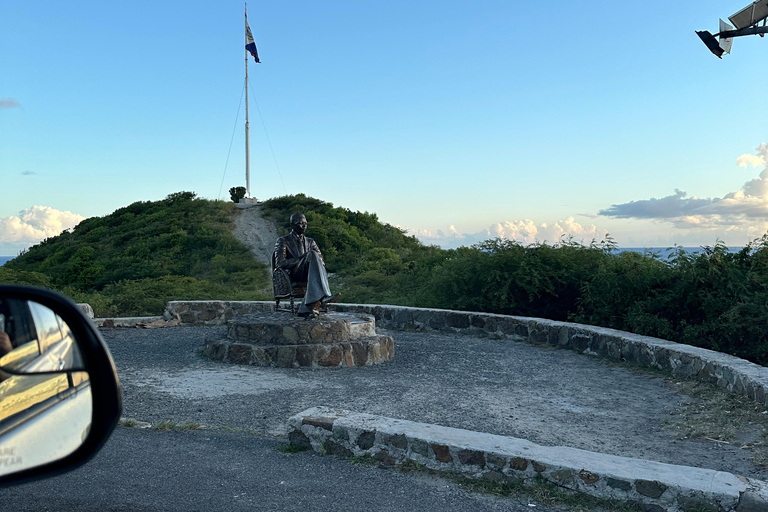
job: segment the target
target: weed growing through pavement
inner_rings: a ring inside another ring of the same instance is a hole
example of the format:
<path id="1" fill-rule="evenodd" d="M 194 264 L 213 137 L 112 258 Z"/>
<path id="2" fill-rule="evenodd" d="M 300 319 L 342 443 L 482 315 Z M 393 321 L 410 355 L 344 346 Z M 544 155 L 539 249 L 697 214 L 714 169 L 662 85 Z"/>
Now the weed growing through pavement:
<path id="1" fill-rule="evenodd" d="M 347 457 L 346 460 L 354 464 L 361 465 L 374 466 L 378 466 L 379 464 L 371 455 L 367 454 L 361 456 L 357 456 Z"/>
<path id="2" fill-rule="evenodd" d="M 177 423 L 171 420 L 165 420 L 161 422 L 154 425 L 154 429 L 160 431 L 185 430 L 198 430 L 203 428 L 201 424 L 192 422 L 188 423 L 182 424 Z"/>
<path id="3" fill-rule="evenodd" d="M 441 475 L 445 479 L 456 484 L 470 492 L 483 493 L 508 498 L 516 498 L 529 503 L 537 503 L 549 505 L 565 505 L 571 510 L 606 510 L 614 512 L 638 512 L 642 510 L 639 506 L 624 501 L 599 498 L 585 494 L 566 490 L 538 476 L 530 483 L 526 483 L 519 479 L 513 479 L 506 481 L 493 481 L 486 479 L 474 479 L 455 473 L 446 473 Z"/>
<path id="4" fill-rule="evenodd" d="M 127 427 L 134 427 L 138 426 L 138 421 L 134 419 L 130 418 L 121 418 L 118 423 L 120 426 Z"/>

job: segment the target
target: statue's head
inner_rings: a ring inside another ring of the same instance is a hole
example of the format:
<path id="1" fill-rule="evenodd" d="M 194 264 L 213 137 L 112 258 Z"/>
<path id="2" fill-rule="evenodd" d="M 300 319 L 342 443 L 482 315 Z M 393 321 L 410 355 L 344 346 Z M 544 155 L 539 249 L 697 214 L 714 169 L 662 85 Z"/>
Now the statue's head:
<path id="1" fill-rule="evenodd" d="M 307 226 L 307 222 L 306 217 L 300 213 L 296 213 L 291 216 L 290 221 L 293 231 L 298 234 L 303 234 L 306 230 Z"/>

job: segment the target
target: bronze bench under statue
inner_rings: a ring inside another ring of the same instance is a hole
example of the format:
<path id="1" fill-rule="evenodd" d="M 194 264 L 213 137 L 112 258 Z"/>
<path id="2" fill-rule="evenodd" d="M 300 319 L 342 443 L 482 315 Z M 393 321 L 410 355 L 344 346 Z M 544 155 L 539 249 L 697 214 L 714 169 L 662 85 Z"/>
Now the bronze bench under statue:
<path id="1" fill-rule="evenodd" d="M 321 307 L 338 299 L 339 293 L 331 294 L 328 282 L 325 266 L 319 248 L 312 238 L 304 236 L 307 226 L 307 221 L 303 214 L 295 213 L 291 217 L 292 232 L 288 235 L 278 238 L 272 260 L 272 271 L 274 292 L 277 311 L 281 299 L 290 299 L 291 305 L 291 312 L 300 316 L 316 317 Z M 295 298 L 304 297 L 297 310 L 295 307 Z"/>

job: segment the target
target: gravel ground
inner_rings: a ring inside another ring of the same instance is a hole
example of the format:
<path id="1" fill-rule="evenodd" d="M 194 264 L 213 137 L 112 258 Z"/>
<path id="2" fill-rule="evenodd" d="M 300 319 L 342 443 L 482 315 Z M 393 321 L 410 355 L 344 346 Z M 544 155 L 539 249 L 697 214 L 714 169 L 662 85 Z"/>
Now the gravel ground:
<path id="1" fill-rule="evenodd" d="M 685 439 L 668 423 L 693 399 L 680 393 L 668 378 L 567 351 L 532 346 L 525 343 L 469 336 L 425 333 L 392 332 L 397 348 L 394 362 L 361 368 L 319 369 L 284 369 L 241 366 L 211 361 L 198 353 L 206 338 L 224 336 L 224 327 L 177 327 L 160 329 L 106 329 L 102 331 L 114 355 L 123 388 L 125 417 L 153 423 L 164 421 L 248 430 L 271 439 L 285 437 L 287 418 L 307 408 L 321 405 L 526 439 L 544 445 L 565 445 L 592 451 L 726 471 L 766 480 L 768 473 L 749 462 L 750 452 L 729 444 Z"/>

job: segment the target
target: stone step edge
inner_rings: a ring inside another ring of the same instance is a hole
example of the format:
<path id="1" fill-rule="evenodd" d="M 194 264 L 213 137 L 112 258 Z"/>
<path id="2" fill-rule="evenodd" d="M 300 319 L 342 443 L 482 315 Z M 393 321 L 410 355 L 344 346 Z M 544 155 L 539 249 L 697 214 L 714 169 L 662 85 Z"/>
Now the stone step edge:
<path id="1" fill-rule="evenodd" d="M 390 335 L 376 335 L 349 341 L 328 343 L 315 343 L 295 345 L 275 345 L 267 346 L 238 342 L 225 338 L 212 338 L 206 339 L 202 352 L 211 359 L 238 364 L 272 367 L 357 367 L 383 363 L 394 359 L 395 349 L 394 341 Z M 327 351 L 323 358 L 315 359 L 316 352 L 322 350 Z"/>
<path id="2" fill-rule="evenodd" d="M 228 329 L 226 339 L 232 342 L 250 344 L 261 346 L 286 345 L 304 345 L 296 342 L 303 337 L 311 339 L 305 344 L 332 343 L 340 343 L 353 341 L 376 336 L 375 319 L 372 315 L 357 313 L 332 313 L 315 320 L 311 319 L 307 320 L 300 317 L 293 317 L 294 322 L 285 324 L 275 323 L 259 318 L 248 318 L 249 314 L 227 323 Z M 270 340 L 264 343 L 249 340 L 251 336 L 266 337 Z M 344 324 L 345 322 L 349 329 L 334 329 L 334 325 Z M 284 342 L 274 342 L 277 337 L 283 338 Z M 314 337 L 322 340 L 315 341 Z M 352 318 L 338 318 L 344 316 Z"/>
<path id="3" fill-rule="evenodd" d="M 597 497 L 638 503 L 648 510 L 675 512 L 706 510 L 753 512 L 768 510 L 768 483 L 718 471 L 604 454 L 560 446 L 551 447 L 538 445 L 526 440 L 325 407 L 313 407 L 289 418 L 289 437 L 291 444 L 310 447 L 316 452 L 346 457 L 368 456 L 388 466 L 413 461 L 433 470 L 457 472 L 467 477 L 500 481 L 519 480 L 530 483 L 537 476 L 561 487 Z"/>

